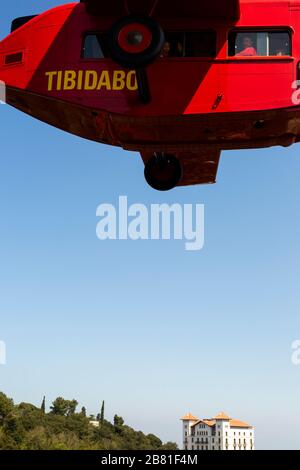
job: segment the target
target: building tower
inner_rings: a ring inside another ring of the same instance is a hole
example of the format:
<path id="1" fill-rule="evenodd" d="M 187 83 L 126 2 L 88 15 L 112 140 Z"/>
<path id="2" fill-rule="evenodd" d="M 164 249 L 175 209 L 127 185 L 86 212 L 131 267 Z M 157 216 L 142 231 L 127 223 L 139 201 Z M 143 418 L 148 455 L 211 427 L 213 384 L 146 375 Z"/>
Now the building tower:
<path id="1" fill-rule="evenodd" d="M 214 420 L 216 421 L 216 431 L 217 441 L 221 450 L 228 450 L 229 446 L 230 424 L 231 418 L 223 412 L 222 412 L 215 416 Z"/>
<path id="2" fill-rule="evenodd" d="M 182 437 L 183 447 L 184 450 L 187 450 L 188 446 L 188 436 L 190 436 L 191 432 L 191 426 L 197 422 L 198 420 L 198 418 L 197 418 L 190 413 L 187 414 L 181 418 L 183 426 L 183 433 Z"/>

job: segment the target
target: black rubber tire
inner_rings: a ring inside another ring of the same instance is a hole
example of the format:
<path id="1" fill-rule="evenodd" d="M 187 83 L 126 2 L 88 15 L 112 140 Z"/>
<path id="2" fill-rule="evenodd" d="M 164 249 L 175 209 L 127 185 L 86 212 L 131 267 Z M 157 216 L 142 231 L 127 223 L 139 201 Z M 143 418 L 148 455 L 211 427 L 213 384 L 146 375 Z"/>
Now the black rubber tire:
<path id="1" fill-rule="evenodd" d="M 159 23 L 150 17 L 142 18 L 128 16 L 122 18 L 111 26 L 108 35 L 108 45 L 111 57 L 113 60 L 123 67 L 131 69 L 143 68 L 152 63 L 159 55 L 163 47 L 165 40 L 165 35 Z M 130 53 L 121 48 L 118 41 L 120 31 L 126 26 L 132 23 L 139 23 L 150 29 L 153 37 L 150 46 L 144 51 L 140 53 Z"/>
<path id="2" fill-rule="evenodd" d="M 145 178 L 148 184 L 154 189 L 160 191 L 168 191 L 175 188 L 179 184 L 181 180 L 183 175 L 181 163 L 175 155 L 171 154 L 159 154 L 154 156 L 146 163 L 145 170 Z"/>

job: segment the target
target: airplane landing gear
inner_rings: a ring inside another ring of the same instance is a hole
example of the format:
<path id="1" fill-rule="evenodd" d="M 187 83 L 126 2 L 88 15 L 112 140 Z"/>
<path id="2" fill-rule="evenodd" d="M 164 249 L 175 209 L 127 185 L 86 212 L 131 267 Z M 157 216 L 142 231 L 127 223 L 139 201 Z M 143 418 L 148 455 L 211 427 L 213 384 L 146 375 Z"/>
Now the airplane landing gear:
<path id="1" fill-rule="evenodd" d="M 179 184 L 182 177 L 182 168 L 180 163 L 178 159 L 175 155 L 163 153 L 157 153 L 146 163 L 145 170 L 145 178 L 148 184 L 154 189 L 161 191 L 166 191 L 170 190 L 174 188 Z"/>

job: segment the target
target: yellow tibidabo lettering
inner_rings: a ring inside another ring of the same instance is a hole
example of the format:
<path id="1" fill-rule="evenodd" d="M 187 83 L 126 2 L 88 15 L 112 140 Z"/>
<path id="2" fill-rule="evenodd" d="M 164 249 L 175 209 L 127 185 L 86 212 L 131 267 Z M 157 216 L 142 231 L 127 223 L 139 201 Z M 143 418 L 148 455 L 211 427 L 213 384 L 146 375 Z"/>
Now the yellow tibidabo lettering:
<path id="1" fill-rule="evenodd" d="M 110 76 L 108 71 L 103 71 L 100 76 L 99 82 L 98 83 L 97 90 L 101 90 L 103 88 L 107 88 L 105 89 L 110 90 L 112 89 L 111 85 Z"/>
<path id="2" fill-rule="evenodd" d="M 72 90 L 76 88 L 76 73 L 75 71 L 71 71 L 67 70 L 69 71 L 65 71 L 64 80 L 64 84 L 63 89 L 66 90 Z"/>
<path id="3" fill-rule="evenodd" d="M 94 70 L 79 71 L 69 70 L 63 71 L 54 71 L 46 72 L 45 74 L 48 80 L 47 87 L 48 91 L 68 91 L 77 90 L 92 91 L 94 90 L 99 91 L 103 90 L 110 91 L 121 91 L 125 89 L 132 91 L 136 91 L 138 88 L 137 80 L 135 71 L 130 71 L 126 72 L 122 70 L 109 71 L 105 70 L 98 72 Z"/>

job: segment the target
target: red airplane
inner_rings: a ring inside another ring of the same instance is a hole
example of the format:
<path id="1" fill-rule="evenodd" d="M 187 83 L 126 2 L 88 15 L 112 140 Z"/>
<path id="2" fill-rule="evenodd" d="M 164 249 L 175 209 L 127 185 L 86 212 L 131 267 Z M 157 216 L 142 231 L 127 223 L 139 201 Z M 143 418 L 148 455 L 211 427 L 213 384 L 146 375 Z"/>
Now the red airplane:
<path id="1" fill-rule="evenodd" d="M 121 147 L 126 150 L 140 152 L 145 165 L 145 178 L 154 189 L 167 190 L 183 185 L 215 183 L 221 150 L 259 148 L 277 145 L 288 146 L 300 140 L 300 101 L 293 101 L 293 83 L 300 78 L 300 13 L 299 0 L 82 0 L 54 8 L 36 16 L 18 18 L 12 22 L 12 31 L 0 44 L 0 78 L 6 85 L 6 100 L 8 104 L 40 120 L 73 134 L 95 141 Z"/>

